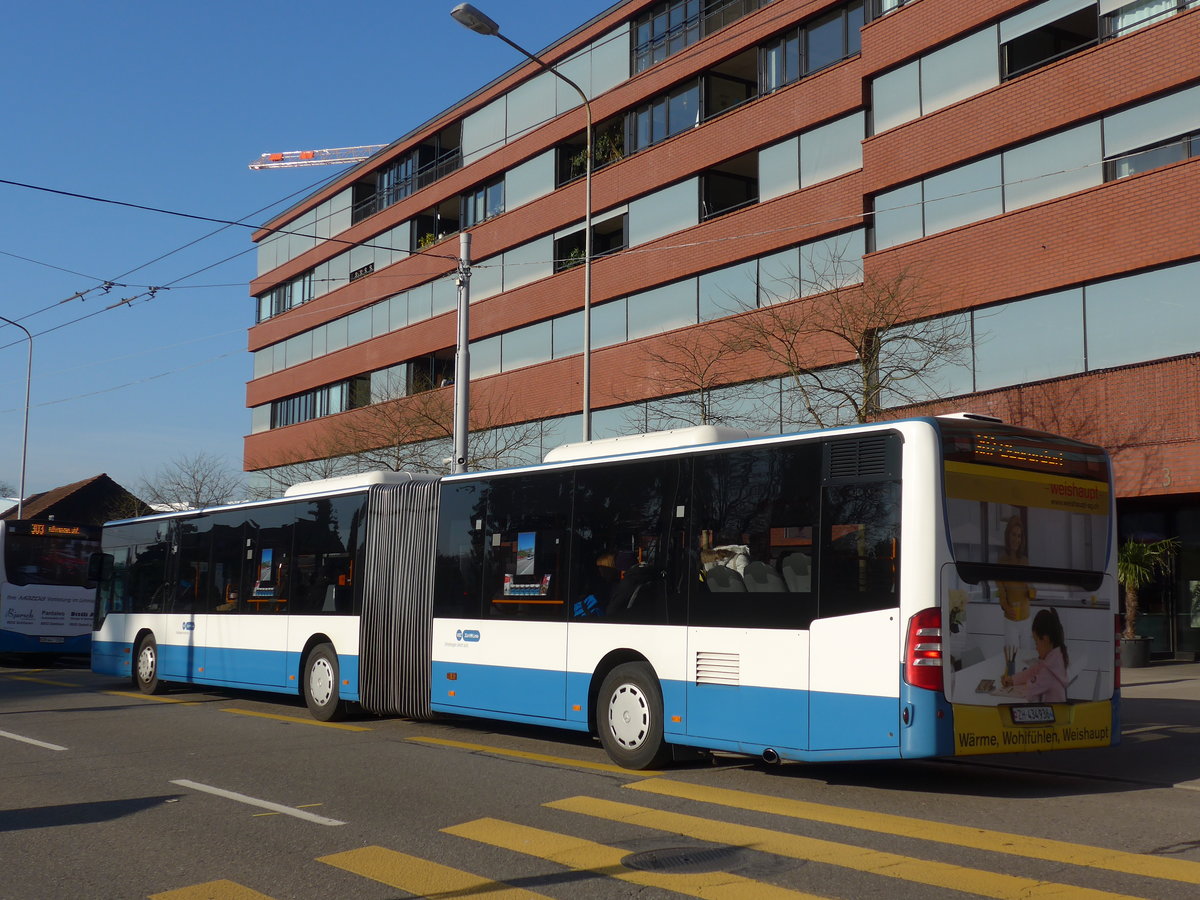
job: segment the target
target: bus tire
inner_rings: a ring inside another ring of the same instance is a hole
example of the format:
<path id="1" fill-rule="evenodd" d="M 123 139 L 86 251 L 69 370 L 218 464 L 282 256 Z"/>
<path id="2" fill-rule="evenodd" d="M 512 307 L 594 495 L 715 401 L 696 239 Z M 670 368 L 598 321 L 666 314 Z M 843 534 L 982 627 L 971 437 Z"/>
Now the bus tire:
<path id="1" fill-rule="evenodd" d="M 152 634 L 147 634 L 139 642 L 135 651 L 132 678 L 134 684 L 140 692 L 151 695 L 161 693 L 164 688 L 158 677 L 158 664 L 159 660 L 156 640 Z"/>
<path id="2" fill-rule="evenodd" d="M 336 721 L 344 716 L 344 706 L 340 699 L 339 680 L 340 676 L 337 656 L 331 644 L 323 643 L 315 646 L 307 656 L 304 667 L 303 685 L 304 699 L 313 717 L 319 721 Z"/>
<path id="3" fill-rule="evenodd" d="M 597 700 L 595 715 L 597 732 L 604 748 L 611 759 L 623 767 L 636 770 L 659 767 L 671 759 L 671 747 L 663 739 L 663 704 L 661 688 L 652 668 L 645 662 L 631 662 L 616 666 L 603 680 Z"/>

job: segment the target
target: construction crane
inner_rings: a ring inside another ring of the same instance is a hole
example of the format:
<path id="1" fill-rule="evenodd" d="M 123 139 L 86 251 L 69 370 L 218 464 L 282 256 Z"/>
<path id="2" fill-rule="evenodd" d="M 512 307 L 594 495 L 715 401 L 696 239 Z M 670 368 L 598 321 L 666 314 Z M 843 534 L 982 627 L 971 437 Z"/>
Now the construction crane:
<path id="1" fill-rule="evenodd" d="M 360 163 L 387 145 L 368 145 L 356 147 L 264 153 L 248 165 L 253 170 L 336 164 Z"/>

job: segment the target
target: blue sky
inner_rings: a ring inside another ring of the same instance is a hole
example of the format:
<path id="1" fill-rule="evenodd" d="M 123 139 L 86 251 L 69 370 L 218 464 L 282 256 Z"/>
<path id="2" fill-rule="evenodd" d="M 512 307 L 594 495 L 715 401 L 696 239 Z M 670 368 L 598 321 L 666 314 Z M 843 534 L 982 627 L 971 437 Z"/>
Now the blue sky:
<path id="1" fill-rule="evenodd" d="M 252 369 L 245 338 L 254 313 L 247 286 L 255 267 L 250 230 L 52 193 L 47 189 L 217 219 L 262 223 L 344 169 L 332 166 L 255 172 L 247 164 L 263 152 L 389 143 L 521 61 L 503 42 L 471 33 L 450 19 L 451 0 L 250 3 L 219 0 L 198 4 L 142 0 L 44 0 L 9 6 L 0 38 L 0 179 L 41 189 L 0 184 L 0 315 L 17 320 L 34 334 L 26 494 L 106 473 L 129 488 L 182 454 L 211 453 L 239 471 L 249 420 L 244 387 Z M 499 22 L 507 36 L 535 52 L 612 5 L 610 0 L 483 0 L 474 4 Z M 20 330 L 0 323 L 0 480 L 16 486 L 19 481 L 27 344 Z"/>

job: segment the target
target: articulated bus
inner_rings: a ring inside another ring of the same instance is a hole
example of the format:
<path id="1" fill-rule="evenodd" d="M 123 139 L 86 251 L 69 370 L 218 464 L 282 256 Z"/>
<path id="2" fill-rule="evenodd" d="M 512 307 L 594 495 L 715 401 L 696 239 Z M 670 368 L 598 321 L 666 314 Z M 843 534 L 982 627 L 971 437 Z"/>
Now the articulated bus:
<path id="1" fill-rule="evenodd" d="M 0 652 L 27 654 L 88 654 L 90 646 L 96 583 L 89 578 L 89 559 L 100 549 L 101 527 L 45 521 L 14 520 L 4 522 L 0 534 Z"/>
<path id="2" fill-rule="evenodd" d="M 635 770 L 663 765 L 678 747 L 752 755 L 771 761 L 909 758 L 1103 746 L 1118 742 L 1119 683 L 1115 657 L 1116 592 L 1112 484 L 1108 456 L 1097 446 L 962 414 L 780 436 L 735 438 L 710 427 L 565 445 L 536 466 L 442 477 L 372 474 L 295 486 L 280 500 L 117 522 L 106 526 L 93 641 L 93 670 L 127 676 L 144 692 L 170 681 L 299 693 L 317 719 L 335 718 L 351 702 L 372 713 L 414 717 L 455 714 L 592 732 L 615 762 Z"/>

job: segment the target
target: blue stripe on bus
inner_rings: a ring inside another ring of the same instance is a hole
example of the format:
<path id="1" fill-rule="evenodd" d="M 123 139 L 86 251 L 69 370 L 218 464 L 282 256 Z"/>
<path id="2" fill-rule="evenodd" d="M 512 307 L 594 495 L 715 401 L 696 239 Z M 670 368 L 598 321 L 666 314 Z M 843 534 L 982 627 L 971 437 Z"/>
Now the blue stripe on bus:
<path id="1" fill-rule="evenodd" d="M 217 648 L 213 663 L 209 663 L 210 648 L 158 643 L 160 680 L 201 685 L 208 685 L 296 694 L 300 692 L 300 679 L 301 652 L 295 652 Z M 133 647 L 128 643 L 96 641 L 92 651 L 92 670 L 99 674 L 127 676 L 131 674 Z M 344 700 L 355 701 L 359 700 L 359 660 L 357 656 L 338 654 L 340 695 Z"/>
<path id="2" fill-rule="evenodd" d="M 663 684 L 665 737 L 669 743 L 754 754 L 771 749 L 787 760 L 889 759 L 901 757 L 900 699 L 894 698 L 742 686 L 708 685 L 666 680 Z M 589 728 L 587 703 L 591 674 L 568 672 L 564 684 L 562 672 L 443 662 L 433 663 L 433 711 L 582 730 Z M 921 714 L 923 727 L 946 732 L 944 743 L 950 747 L 949 721 Z M 944 741 L 931 736 L 922 747 L 938 748 Z M 908 701 L 930 706 L 933 695 Z M 910 741 L 907 751 L 916 750 L 916 744 Z M 739 735 L 735 741 L 721 735 Z"/>

